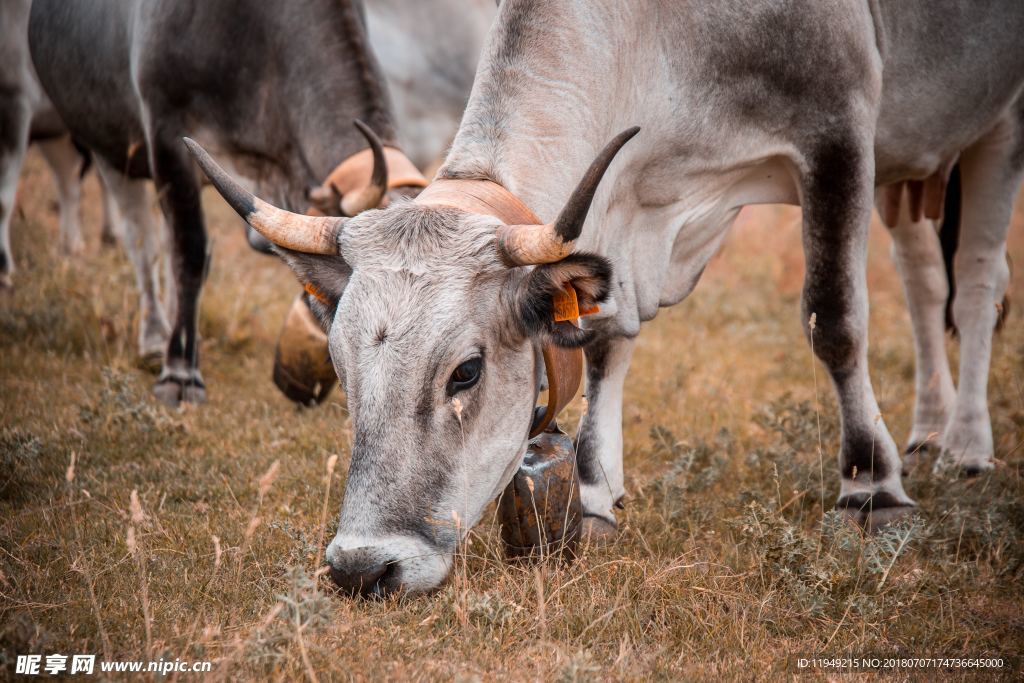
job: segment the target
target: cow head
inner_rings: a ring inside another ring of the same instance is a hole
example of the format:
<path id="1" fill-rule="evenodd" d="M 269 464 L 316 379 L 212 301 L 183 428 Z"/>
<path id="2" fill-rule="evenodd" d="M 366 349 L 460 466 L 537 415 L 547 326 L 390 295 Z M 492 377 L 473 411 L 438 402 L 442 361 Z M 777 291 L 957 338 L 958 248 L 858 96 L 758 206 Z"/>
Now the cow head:
<path id="1" fill-rule="evenodd" d="M 354 125 L 366 139 L 368 147 L 344 159 L 320 185 L 307 190 L 306 198 L 310 203 L 310 214 L 351 217 L 369 209 L 385 206 L 391 201 L 416 196 L 426 184 L 426 179 L 405 155 L 396 148 L 385 146 L 374 132 L 363 122 L 356 120 Z M 311 312 L 307 294 L 296 299 L 288 313 L 279 336 L 273 368 L 273 382 L 288 398 L 300 404 L 307 405 L 322 402 L 329 394 L 337 380 L 330 361 L 327 339 Z M 273 251 L 273 244 L 250 226 L 250 244 L 254 242 L 253 235 L 266 244 L 268 251 Z"/>
<path id="2" fill-rule="evenodd" d="M 334 581 L 352 593 L 382 594 L 400 589 L 413 592 L 435 589 L 447 575 L 458 542 L 510 480 L 525 452 L 542 369 L 540 349 L 545 342 L 574 348 L 588 343 L 590 332 L 553 321 L 552 296 L 567 284 L 573 285 L 583 307 L 603 301 L 609 290 L 610 266 L 601 256 L 572 253 L 598 183 L 620 147 L 637 131 L 633 128 L 617 137 L 598 156 L 553 224 L 507 226 L 493 217 L 408 201 L 348 218 L 301 216 L 273 207 L 243 190 L 192 140 L 188 146 L 219 191 L 247 222 L 268 238 L 312 294 L 313 309 L 328 335 L 331 358 L 347 392 L 353 432 L 351 461 L 338 530 L 326 553 Z"/>

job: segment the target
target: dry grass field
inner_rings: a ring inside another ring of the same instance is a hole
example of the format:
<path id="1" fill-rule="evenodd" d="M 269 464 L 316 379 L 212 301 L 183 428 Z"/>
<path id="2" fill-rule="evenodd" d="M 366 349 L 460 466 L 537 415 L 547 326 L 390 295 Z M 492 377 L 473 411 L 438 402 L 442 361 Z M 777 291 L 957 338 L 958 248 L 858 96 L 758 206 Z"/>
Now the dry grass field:
<path id="1" fill-rule="evenodd" d="M 825 372 L 813 362 L 798 321 L 802 269 L 798 209 L 772 206 L 746 212 L 692 297 L 647 326 L 639 342 L 625 395 L 627 497 L 617 544 L 587 550 L 572 566 L 507 565 L 491 518 L 471 534 L 450 580 L 435 595 L 387 601 L 354 601 L 334 595 L 318 567 L 336 522 L 350 452 L 346 408 L 339 390 L 320 409 L 295 409 L 270 382 L 274 337 L 297 287 L 284 265 L 248 250 L 239 221 L 210 190 L 205 197 L 214 247 L 201 324 L 208 405 L 168 411 L 149 396 L 154 376 L 135 363 L 136 298 L 130 266 L 121 250 L 99 247 L 97 188 L 88 180 L 85 211 L 87 252 L 71 260 L 57 255 L 55 196 L 48 173 L 34 152 L 27 165 L 14 224 L 17 290 L 0 296 L 0 679 L 14 678 L 15 653 L 96 653 L 100 659 L 213 660 L 213 679 L 242 680 L 605 680 L 774 679 L 795 676 L 794 655 L 1018 656 L 1000 676 L 1019 680 L 1024 632 L 1024 321 L 1019 305 L 996 344 L 989 392 L 999 468 L 972 480 L 938 479 L 921 470 L 905 482 L 921 509 L 914 521 L 866 539 L 828 511 L 836 495 L 837 414 Z M 871 245 L 871 371 L 886 418 L 899 442 L 910 431 L 913 361 L 909 321 L 884 230 L 875 225 Z M 1018 272 L 1012 295 L 1024 303 L 1024 206 L 1020 203 L 1010 241 Z"/>

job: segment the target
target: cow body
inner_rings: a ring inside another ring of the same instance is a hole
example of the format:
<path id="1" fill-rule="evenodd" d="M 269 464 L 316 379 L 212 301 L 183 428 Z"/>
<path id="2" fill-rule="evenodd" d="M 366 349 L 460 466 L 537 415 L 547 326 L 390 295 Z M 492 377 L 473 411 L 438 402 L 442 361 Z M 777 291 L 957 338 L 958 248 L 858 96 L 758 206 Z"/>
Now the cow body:
<path id="1" fill-rule="evenodd" d="M 469 96 L 484 39 L 496 13 L 493 0 L 433 0 L 411 3 L 406 0 L 366 0 L 367 26 L 371 43 L 384 71 L 394 106 L 401 147 L 421 169 L 437 163 L 454 136 Z"/>
<path id="2" fill-rule="evenodd" d="M 40 86 L 30 58 L 27 36 L 30 0 L 11 0 L 0 5 L 0 287 L 11 286 L 14 269 L 9 230 L 14 204 L 15 192 L 27 144 L 32 141 L 38 145 L 57 182 L 60 210 L 60 243 L 62 251 L 71 254 L 79 252 L 83 246 L 79 222 L 79 202 L 81 190 L 81 176 L 88 161 L 72 143 L 66 127 Z M 107 195 L 104 191 L 104 213 L 103 236 L 105 242 L 113 242 L 114 227 Z"/>
<path id="3" fill-rule="evenodd" d="M 198 367 L 197 304 L 207 261 L 207 241 L 199 200 L 199 181 L 180 138 L 190 134 L 219 152 L 253 188 L 296 210 L 308 205 L 307 191 L 318 186 L 339 163 L 367 145 L 351 121 L 361 119 L 389 145 L 396 141 L 390 106 L 379 69 L 366 43 L 361 4 L 347 0 L 303 0 L 288 4 L 232 0 L 227 2 L 106 0 L 94 3 L 67 3 L 56 0 L 40 0 L 33 4 L 29 33 L 32 54 L 42 84 L 76 138 L 96 153 L 100 169 L 122 203 L 131 254 L 137 263 L 143 313 L 140 333 L 143 349 L 167 349 L 156 395 L 168 403 L 205 399 L 205 389 Z M 153 179 L 170 232 L 177 289 L 176 312 L 170 325 L 160 303 L 154 278 L 140 269 L 153 262 L 160 245 L 146 205 L 144 181 Z"/>
<path id="4" fill-rule="evenodd" d="M 488 499 L 502 490 L 522 457 L 539 379 L 539 343 L 586 343 L 588 408 L 577 438 L 584 513 L 594 533 L 614 529 L 613 505 L 624 495 L 621 418 L 623 385 L 640 324 L 689 294 L 739 211 L 744 205 L 781 202 L 801 205 L 807 270 L 802 305 L 804 329 L 835 384 L 841 416 L 839 508 L 870 528 L 899 518 L 915 508 L 901 485 L 901 456 L 879 412 L 867 370 L 866 240 L 876 186 L 927 178 L 959 157 L 963 175 L 964 208 L 955 312 L 963 343 L 960 385 L 943 430 L 944 462 L 970 470 L 992 467 L 992 440 L 984 394 L 995 309 L 1006 287 L 1005 236 L 1024 161 L 1024 6 L 1008 0 L 982 3 L 842 0 L 581 2 L 505 0 L 489 37 L 462 125 L 438 177 L 449 183 L 489 180 L 501 185 L 552 225 L 525 228 L 578 252 L 559 261 L 535 260 L 533 268 L 511 264 L 504 239 L 513 230 L 491 213 L 412 202 L 336 224 L 338 256 L 286 253 L 298 276 L 329 293 L 323 310 L 335 365 L 345 379 L 354 431 L 352 461 L 338 532 L 327 553 L 338 583 L 367 592 L 429 589 L 443 578 L 459 535 L 476 521 Z M 587 331 L 566 338 L 550 321 L 550 293 L 569 283 L 602 309 L 582 322 Z M 636 124 L 642 132 L 619 153 L 590 202 L 595 156 L 614 134 Z M 578 240 L 562 230 L 562 216 L 577 214 L 580 205 L 590 213 Z M 239 213 L 272 224 L 220 178 Z"/>
<path id="5" fill-rule="evenodd" d="M 965 186 L 965 225 L 986 255 L 980 269 L 962 255 L 957 264 L 977 289 L 962 295 L 957 317 L 973 330 L 964 336 L 961 402 L 939 430 L 951 459 L 969 469 L 991 467 L 992 443 L 983 390 L 993 316 L 1007 284 L 1001 249 L 1024 154 L 1021 89 L 1024 82 L 1024 9 L 1014 3 L 854 3 L 642 3 L 630 8 L 518 2 L 506 7 L 479 75 L 465 120 L 441 177 L 494 177 L 549 220 L 572 182 L 611 131 L 636 123 L 644 132 L 619 161 L 615 183 L 607 183 L 595 201 L 594 218 L 577 244 L 613 259 L 615 278 L 610 303 L 589 323 L 601 337 L 588 351 L 590 408 L 578 437 L 585 506 L 609 518 L 612 504 L 621 496 L 621 386 L 639 324 L 688 294 L 741 205 L 768 202 L 801 203 L 804 208 L 808 277 L 804 298 L 805 325 L 814 315 L 814 349 L 833 373 L 843 408 L 842 507 L 875 497 L 874 511 L 910 504 L 899 483 L 900 463 L 873 398 L 866 372 L 866 295 L 863 284 L 864 237 L 873 186 L 931 176 L 961 155 L 977 176 Z M 581 25 L 608 37 L 606 41 L 581 39 Z M 634 44 L 642 36 L 657 36 L 657 49 Z M 593 65 L 578 77 L 571 66 L 583 63 Z M 568 52 L 549 48 L 572 43 Z"/>

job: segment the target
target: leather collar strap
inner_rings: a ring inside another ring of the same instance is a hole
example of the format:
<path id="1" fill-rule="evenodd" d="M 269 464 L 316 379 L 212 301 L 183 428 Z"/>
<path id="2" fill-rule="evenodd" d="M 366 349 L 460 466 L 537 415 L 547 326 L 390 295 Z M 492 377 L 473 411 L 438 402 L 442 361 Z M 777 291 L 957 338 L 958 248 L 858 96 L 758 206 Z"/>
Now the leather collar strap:
<path id="1" fill-rule="evenodd" d="M 442 206 L 454 208 L 471 213 L 493 216 L 507 225 L 536 225 L 542 222 L 525 203 L 500 184 L 485 180 L 465 180 L 443 179 L 432 182 L 414 201 L 427 206 Z M 531 439 L 545 430 L 554 419 L 574 398 L 582 382 L 583 362 L 583 351 L 578 348 L 564 348 L 548 342 L 542 348 L 548 383 L 548 402 L 543 414 L 533 420 L 529 434 Z M 574 321 L 554 322 L 557 325 L 574 325 Z"/>
<path id="2" fill-rule="evenodd" d="M 549 343 L 545 343 L 542 351 L 546 369 L 548 384 L 548 402 L 543 413 L 539 419 L 535 418 L 530 430 L 530 438 L 534 438 L 545 430 L 555 418 L 574 398 L 581 385 L 583 369 L 583 351 L 579 348 L 565 348 Z M 559 322 L 555 325 L 570 325 L 575 324 L 570 322 Z"/>
<path id="3" fill-rule="evenodd" d="M 335 187 L 342 196 L 362 190 L 370 184 L 373 168 L 373 151 L 369 148 L 365 148 L 342 161 L 328 176 L 322 184 L 327 188 Z M 388 189 L 400 187 L 427 187 L 428 181 L 402 151 L 396 148 L 385 146 L 384 151 L 388 174 Z"/>
<path id="4" fill-rule="evenodd" d="M 487 180 L 469 180 L 439 179 L 429 184 L 417 198 L 416 203 L 434 206 L 446 206 L 472 213 L 493 216 L 507 225 L 529 225 L 538 224 L 542 222 L 524 202 L 500 184 Z"/>

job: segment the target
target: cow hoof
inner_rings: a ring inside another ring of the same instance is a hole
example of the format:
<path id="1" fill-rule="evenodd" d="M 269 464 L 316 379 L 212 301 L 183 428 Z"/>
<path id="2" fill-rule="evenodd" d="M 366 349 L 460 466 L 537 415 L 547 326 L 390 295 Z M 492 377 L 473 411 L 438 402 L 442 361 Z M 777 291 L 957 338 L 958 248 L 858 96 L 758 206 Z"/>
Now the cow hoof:
<path id="1" fill-rule="evenodd" d="M 870 533 L 911 517 L 917 510 L 916 504 L 911 501 L 902 501 L 890 494 L 883 492 L 872 494 L 861 493 L 843 496 L 836 503 L 836 509 L 842 511 L 848 520 Z"/>
<path id="2" fill-rule="evenodd" d="M 181 398 L 181 385 L 173 381 L 168 380 L 159 382 L 154 386 L 153 393 L 160 402 L 170 407 L 176 407 L 180 404 Z"/>
<path id="3" fill-rule="evenodd" d="M 934 465 L 933 471 L 934 475 L 945 475 L 957 478 L 961 477 L 970 478 L 978 476 L 995 468 L 994 459 L 990 456 L 973 457 L 963 456 L 959 457 L 953 456 L 948 450 L 943 452 Z"/>
<path id="4" fill-rule="evenodd" d="M 196 404 L 205 403 L 206 395 L 205 388 L 200 380 L 184 381 L 170 377 L 159 380 L 153 390 L 158 400 L 170 407 L 178 407 L 182 403 L 191 403 Z"/>
<path id="5" fill-rule="evenodd" d="M 0 274 L 0 291 L 12 291 L 14 287 L 12 276 L 7 273 L 3 273 L 5 274 Z"/>
<path id="6" fill-rule="evenodd" d="M 105 226 L 101 234 L 100 242 L 103 247 L 113 247 L 117 246 L 118 242 L 117 236 L 115 234 L 111 229 Z"/>
<path id="7" fill-rule="evenodd" d="M 206 402 L 206 394 L 205 387 L 201 385 L 192 384 L 184 386 L 182 393 L 182 401 L 186 403 L 198 404 L 202 404 Z"/>
<path id="8" fill-rule="evenodd" d="M 595 546 L 604 546 L 609 545 L 618 537 L 618 531 L 616 525 L 602 517 L 590 515 L 584 515 L 580 526 L 581 540 L 583 543 Z"/>

